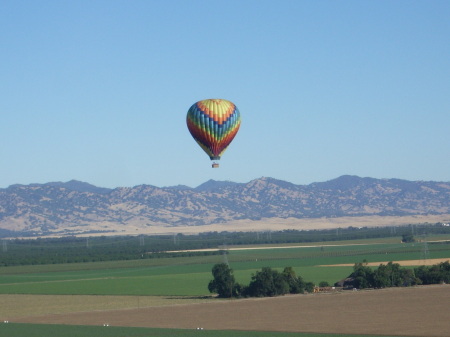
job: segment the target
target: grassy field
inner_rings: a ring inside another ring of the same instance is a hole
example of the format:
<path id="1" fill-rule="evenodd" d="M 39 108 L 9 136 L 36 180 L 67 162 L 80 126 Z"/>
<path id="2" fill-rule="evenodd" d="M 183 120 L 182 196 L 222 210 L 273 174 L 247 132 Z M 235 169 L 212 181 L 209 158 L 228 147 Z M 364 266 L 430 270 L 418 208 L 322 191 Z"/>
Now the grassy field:
<path id="1" fill-rule="evenodd" d="M 144 328 L 89 326 L 46 325 L 44 324 L 2 324 L 0 327 L 0 336 L 17 337 L 21 337 L 25 336 L 30 337 L 55 336 L 76 337 L 83 337 L 87 336 L 94 337 L 167 337 L 196 337 L 200 336 L 207 337 L 308 337 L 378 337 L 378 335 L 354 335 L 332 334 L 299 333 L 281 332 L 242 331 L 198 330 L 172 329 Z"/>
<path id="2" fill-rule="evenodd" d="M 243 284 L 248 284 L 253 273 L 265 266 L 280 269 L 290 265 L 305 281 L 310 281 L 317 284 L 322 280 L 332 284 L 348 276 L 353 271 L 351 266 L 329 267 L 324 266 L 339 264 L 352 264 L 365 260 L 369 262 L 380 262 L 410 260 L 420 260 L 423 256 L 424 246 L 420 243 L 411 244 L 391 243 L 376 243 L 372 240 L 366 244 L 333 243 L 333 246 L 319 245 L 306 247 L 253 249 L 231 250 L 225 255 L 147 259 L 131 261 L 87 263 L 43 266 L 0 267 L 0 294 L 37 294 L 60 295 L 118 295 L 141 296 L 209 296 L 207 286 L 212 277 L 211 272 L 213 264 L 227 261 L 234 270 L 237 281 Z M 450 244 L 428 244 L 427 258 L 450 258 Z"/>

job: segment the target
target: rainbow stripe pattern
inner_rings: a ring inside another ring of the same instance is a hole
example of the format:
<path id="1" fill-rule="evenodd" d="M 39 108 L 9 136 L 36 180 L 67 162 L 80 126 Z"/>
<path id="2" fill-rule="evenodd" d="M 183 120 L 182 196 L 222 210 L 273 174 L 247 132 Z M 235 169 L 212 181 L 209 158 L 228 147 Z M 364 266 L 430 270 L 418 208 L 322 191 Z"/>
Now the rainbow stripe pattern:
<path id="1" fill-rule="evenodd" d="M 197 102 L 190 107 L 187 114 L 187 126 L 192 136 L 204 151 L 207 153 L 211 160 L 219 160 L 223 153 L 229 145 L 236 135 L 240 127 L 241 121 L 240 113 L 235 104 L 227 100 L 221 99 L 206 99 Z"/>

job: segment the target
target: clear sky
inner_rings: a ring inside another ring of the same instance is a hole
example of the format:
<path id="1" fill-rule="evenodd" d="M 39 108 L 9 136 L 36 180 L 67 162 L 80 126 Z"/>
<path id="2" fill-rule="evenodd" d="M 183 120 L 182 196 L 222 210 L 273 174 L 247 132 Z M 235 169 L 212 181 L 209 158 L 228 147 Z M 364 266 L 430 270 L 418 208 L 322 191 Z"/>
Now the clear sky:
<path id="1" fill-rule="evenodd" d="M 368 1 L 236 0 L 132 0 L 47 1 L 1 0 L 0 6 L 0 189 L 13 184 L 42 183 L 75 179 L 103 187 L 133 186 L 143 184 L 159 186 L 187 185 L 194 187 L 210 179 L 246 182 L 265 176 L 301 184 L 330 180 L 345 174 L 377 178 L 450 181 L 450 1 L 378 0 Z M 211 169 L 209 158 L 192 139 L 186 127 L 186 112 L 194 102 L 208 98 L 222 98 L 234 101 L 242 114 L 241 130 L 222 158 L 220 169 Z"/>

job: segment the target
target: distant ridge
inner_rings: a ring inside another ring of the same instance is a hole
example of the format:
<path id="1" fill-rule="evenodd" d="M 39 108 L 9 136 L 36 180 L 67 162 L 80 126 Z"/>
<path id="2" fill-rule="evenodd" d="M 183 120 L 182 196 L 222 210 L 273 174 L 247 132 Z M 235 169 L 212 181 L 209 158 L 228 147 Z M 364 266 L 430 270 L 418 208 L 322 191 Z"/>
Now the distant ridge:
<path id="1" fill-rule="evenodd" d="M 97 187 L 88 183 L 73 180 L 66 182 L 53 182 L 45 184 L 15 185 L 0 190 L 0 236 L 4 233 L 20 233 L 24 235 L 34 235 L 96 233 L 109 233 L 127 229 L 149 228 L 153 226 L 199 226 L 248 220 L 256 221 L 273 218 L 335 218 L 353 216 L 397 216 L 450 214 L 450 182 L 410 181 L 398 179 L 379 179 L 346 175 L 326 182 L 318 182 L 307 185 L 298 185 L 268 177 L 259 178 L 246 183 L 210 180 L 194 188 L 186 186 L 157 187 L 149 185 L 140 185 L 132 187 L 120 187 L 112 189 Z"/>
<path id="2" fill-rule="evenodd" d="M 219 181 L 213 180 L 211 179 L 195 188 L 196 191 L 216 191 L 227 188 L 233 187 L 239 185 L 239 183 L 232 182 L 228 181 Z"/>
<path id="3" fill-rule="evenodd" d="M 76 180 L 71 180 L 67 182 L 51 182 L 43 184 L 39 184 L 35 183 L 27 185 L 18 184 L 10 185 L 7 189 L 19 188 L 28 187 L 40 187 L 51 186 L 63 188 L 69 190 L 80 192 L 88 192 L 100 194 L 106 194 L 113 190 L 112 189 L 100 187 L 84 182 Z"/>
<path id="4" fill-rule="evenodd" d="M 75 180 L 71 180 L 67 182 L 51 182 L 47 184 L 47 185 L 60 187 L 80 192 L 88 192 L 100 194 L 106 194 L 112 191 L 112 189 L 99 187 L 93 185 L 88 183 Z"/>

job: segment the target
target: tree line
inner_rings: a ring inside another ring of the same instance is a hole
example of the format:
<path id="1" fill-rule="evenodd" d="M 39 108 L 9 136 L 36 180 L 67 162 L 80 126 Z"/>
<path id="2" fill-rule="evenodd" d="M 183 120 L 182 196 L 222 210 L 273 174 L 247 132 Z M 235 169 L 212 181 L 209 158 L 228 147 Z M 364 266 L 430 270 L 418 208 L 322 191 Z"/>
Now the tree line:
<path id="1" fill-rule="evenodd" d="M 367 262 L 363 261 L 354 265 L 353 271 L 343 283 L 343 287 L 352 287 L 360 289 L 369 288 L 404 287 L 418 285 L 425 285 L 445 283 L 450 283 L 450 264 L 448 261 L 430 266 L 421 266 L 414 268 L 406 268 L 402 267 L 397 263 L 389 262 L 386 264 L 380 264 L 379 267 L 374 269 L 368 266 Z M 339 286 L 339 283 L 334 284 Z"/>
<path id="2" fill-rule="evenodd" d="M 212 271 L 213 278 L 208 285 L 208 289 L 211 293 L 215 293 L 221 298 L 244 297 L 270 297 L 288 294 L 298 294 L 308 292 L 313 292 L 315 285 L 311 282 L 305 282 L 302 277 L 297 275 L 292 267 L 285 267 L 282 272 L 276 270 L 269 267 L 264 267 L 253 275 L 249 284 L 245 285 L 236 282 L 233 271 L 227 263 L 220 263 L 213 266 Z M 450 283 L 450 264 L 448 261 L 430 266 L 420 266 L 414 269 L 408 268 L 403 268 L 397 263 L 389 262 L 386 264 L 380 264 L 379 268 L 374 269 L 368 266 L 366 261 L 354 264 L 353 273 L 342 283 L 336 281 L 335 286 L 341 286 L 361 289 L 370 288 L 403 287 L 418 285 L 424 285 L 446 283 Z M 328 286 L 328 282 L 321 282 L 320 287 Z"/>
<path id="3" fill-rule="evenodd" d="M 212 269 L 213 280 L 208 283 L 208 290 L 212 293 L 217 293 L 219 297 L 223 298 L 240 297 L 269 297 L 290 294 L 297 294 L 307 292 L 313 292 L 314 286 L 313 282 L 305 282 L 302 277 L 297 275 L 292 267 L 285 267 L 282 273 L 269 267 L 264 267 L 253 275 L 249 284 L 244 286 L 236 281 L 232 270 L 226 263 L 220 263 L 215 265 Z"/>
<path id="4" fill-rule="evenodd" d="M 185 252 L 175 253 L 174 251 L 214 248 L 230 245 L 272 244 L 314 242 L 326 242 L 338 240 L 350 240 L 389 237 L 400 237 L 405 242 L 414 242 L 414 236 L 426 234 L 450 234 L 450 227 L 437 222 L 437 224 L 412 225 L 397 227 L 389 227 L 361 228 L 353 227 L 322 230 L 291 230 L 260 232 L 207 232 L 196 235 L 187 235 L 179 233 L 175 235 L 129 236 L 115 236 L 81 237 L 71 236 L 59 238 L 17 239 L 2 239 L 0 254 L 0 266 L 70 263 L 105 261 L 128 260 L 192 255 L 221 254 L 220 252 L 203 252 L 199 253 Z"/>

